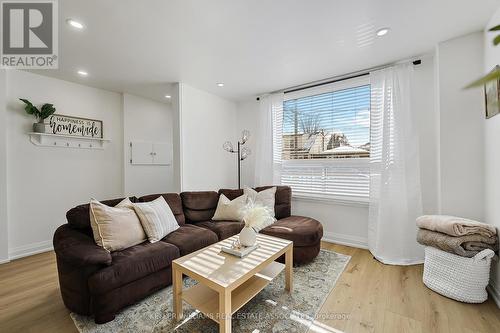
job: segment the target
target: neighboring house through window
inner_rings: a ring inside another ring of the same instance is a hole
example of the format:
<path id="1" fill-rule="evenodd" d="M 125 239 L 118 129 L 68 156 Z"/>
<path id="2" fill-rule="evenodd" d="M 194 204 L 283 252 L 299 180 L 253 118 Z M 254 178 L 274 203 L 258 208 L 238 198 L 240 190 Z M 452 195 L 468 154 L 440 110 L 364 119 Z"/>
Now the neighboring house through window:
<path id="1" fill-rule="evenodd" d="M 292 187 L 295 196 L 312 197 L 336 200 L 367 202 L 369 193 L 370 122 L 370 102 L 371 98 L 369 76 L 362 77 L 306 89 L 285 94 L 282 111 L 282 118 L 275 122 L 280 128 L 281 135 L 280 139 L 275 138 L 275 149 L 281 150 L 281 183 Z"/>

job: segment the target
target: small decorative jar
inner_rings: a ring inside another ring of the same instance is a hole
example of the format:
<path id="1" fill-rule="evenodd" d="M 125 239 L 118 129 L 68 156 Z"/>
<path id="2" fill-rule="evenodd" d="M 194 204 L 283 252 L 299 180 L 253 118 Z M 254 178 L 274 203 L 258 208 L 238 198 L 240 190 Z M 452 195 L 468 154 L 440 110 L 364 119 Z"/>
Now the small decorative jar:
<path id="1" fill-rule="evenodd" d="M 43 119 L 42 119 L 38 122 L 33 124 L 33 131 L 37 133 L 49 133 L 49 124 Z"/>

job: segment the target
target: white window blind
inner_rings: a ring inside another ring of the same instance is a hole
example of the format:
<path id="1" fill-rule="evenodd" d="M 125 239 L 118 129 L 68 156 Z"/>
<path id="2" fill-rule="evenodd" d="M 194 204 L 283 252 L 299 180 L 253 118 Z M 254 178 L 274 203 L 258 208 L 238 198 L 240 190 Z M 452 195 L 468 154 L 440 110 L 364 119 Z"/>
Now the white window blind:
<path id="1" fill-rule="evenodd" d="M 274 148 L 275 164 L 278 155 L 281 160 L 281 183 L 292 187 L 294 195 L 354 201 L 367 201 L 369 193 L 370 120 L 370 88 L 368 76 L 286 94 L 281 114 L 274 114 Z"/>

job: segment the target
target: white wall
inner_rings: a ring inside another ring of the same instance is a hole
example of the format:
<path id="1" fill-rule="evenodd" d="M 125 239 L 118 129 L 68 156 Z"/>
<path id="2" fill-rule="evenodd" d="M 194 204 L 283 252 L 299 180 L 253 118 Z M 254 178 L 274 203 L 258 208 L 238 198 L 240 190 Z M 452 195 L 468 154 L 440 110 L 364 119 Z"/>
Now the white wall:
<path id="1" fill-rule="evenodd" d="M 484 127 L 484 136 L 485 162 L 484 166 L 485 188 L 485 218 L 486 222 L 494 225 L 500 230 L 500 155 L 499 145 L 500 141 L 500 114 L 489 119 L 483 119 Z M 492 70 L 494 66 L 500 65 L 500 46 L 493 47 L 491 40 L 498 34 L 485 32 L 484 35 L 484 47 L 485 51 L 484 58 L 484 65 L 483 72 L 487 73 Z M 497 303 L 500 308 L 500 266 L 498 261 L 493 261 L 493 266 L 491 280 L 491 284 Z M 493 26 L 500 24 L 500 9 L 498 9 L 491 19 L 487 27 L 486 31 Z"/>
<path id="2" fill-rule="evenodd" d="M 438 164 L 439 156 L 438 151 L 439 123 L 439 116 L 436 110 L 435 103 L 435 80 L 434 73 L 435 63 L 434 58 L 430 56 L 422 57 L 422 64 L 414 67 L 413 77 L 411 85 L 411 106 L 417 123 L 416 127 L 419 133 L 420 170 L 421 178 L 422 204 L 424 214 L 437 214 L 439 210 L 438 201 Z"/>
<path id="3" fill-rule="evenodd" d="M 258 124 L 256 114 L 259 108 L 259 102 L 254 99 L 249 101 L 239 102 L 237 105 L 237 124 L 236 128 L 238 136 L 245 129 L 250 131 L 250 137 L 245 146 L 249 148 L 252 152 L 241 164 L 241 182 L 242 188 L 246 186 L 251 187 L 255 185 L 254 181 L 255 173 L 255 164 L 256 140 L 256 136 L 258 128 Z"/>
<path id="4" fill-rule="evenodd" d="M 130 142 L 135 141 L 140 141 L 164 143 L 168 143 L 172 146 L 173 138 L 173 112 L 170 104 L 161 103 L 148 99 L 124 93 L 123 98 L 124 140 L 124 190 L 126 195 L 132 195 L 141 196 L 146 194 L 172 192 L 176 191 L 176 186 L 174 181 L 173 166 L 145 165 L 133 165 L 130 163 L 131 153 Z"/>
<path id="5" fill-rule="evenodd" d="M 484 179 L 483 175 L 484 165 L 483 133 L 484 123 L 484 98 L 481 90 L 463 90 L 465 86 L 476 78 L 483 70 L 483 36 L 481 32 L 470 34 L 440 43 L 437 47 L 436 55 L 438 84 L 437 105 L 439 109 L 440 138 L 440 145 L 439 149 L 440 197 L 441 212 L 445 214 L 461 216 L 480 220 L 484 220 Z"/>
<path id="6" fill-rule="evenodd" d="M 361 204 L 341 204 L 333 202 L 323 202 L 315 200 L 292 199 L 292 214 L 311 217 L 316 219 L 322 223 L 324 231 L 324 235 L 323 240 L 346 245 L 363 248 L 367 248 L 368 220 L 368 206 Z"/>
<path id="7" fill-rule="evenodd" d="M 7 133 L 6 114 L 5 102 L 6 100 L 6 70 L 0 70 L 0 263 L 8 261 L 8 221 L 7 202 L 8 198 L 7 193 L 7 138 L 6 131 Z"/>
<path id="8" fill-rule="evenodd" d="M 173 168 L 174 188 L 176 192 L 181 192 L 182 186 L 182 154 L 181 145 L 182 141 L 180 124 L 181 122 L 181 85 L 177 83 L 173 85 L 171 95 L 172 97 L 171 104 L 173 124 Z"/>
<path id="9" fill-rule="evenodd" d="M 182 190 L 216 190 L 222 188 L 237 188 L 236 160 L 235 155 L 222 150 L 223 143 L 228 140 L 235 142 L 236 136 L 236 104 L 214 95 L 182 83 L 180 89 L 181 98 L 180 117 L 181 138 Z"/>
<path id="10" fill-rule="evenodd" d="M 51 247 L 54 230 L 60 225 L 66 223 L 65 214 L 67 210 L 76 205 L 90 201 L 90 197 L 101 199 L 121 197 L 123 190 L 123 132 L 122 99 L 120 94 L 106 91 L 21 71 L 7 71 L 7 151 L 9 215 L 9 254 L 11 259 L 34 252 L 45 250 Z M 32 144 L 27 133 L 32 130 L 33 118 L 25 114 L 20 98 L 26 98 L 36 104 L 49 102 L 54 104 L 57 109 L 57 113 L 91 118 L 103 120 L 105 136 L 112 141 L 104 150 L 94 150 L 41 147 Z"/>

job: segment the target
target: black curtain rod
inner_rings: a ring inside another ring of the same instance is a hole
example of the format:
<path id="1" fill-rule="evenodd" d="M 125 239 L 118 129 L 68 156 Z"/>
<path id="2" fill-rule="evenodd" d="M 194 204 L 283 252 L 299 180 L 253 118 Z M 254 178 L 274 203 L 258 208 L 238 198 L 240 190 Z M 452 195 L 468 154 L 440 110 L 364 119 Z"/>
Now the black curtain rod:
<path id="1" fill-rule="evenodd" d="M 368 71 L 367 73 L 364 73 L 346 77 L 338 79 L 335 79 L 319 83 L 306 86 L 292 89 L 284 91 L 283 93 L 285 94 L 303 90 L 316 87 L 325 85 L 342 81 L 352 79 L 369 75 Z"/>
<path id="2" fill-rule="evenodd" d="M 350 76 L 337 79 L 333 79 L 328 81 L 323 82 L 305 86 L 286 90 L 283 93 L 285 94 L 303 90 L 320 86 L 338 82 L 342 81 L 356 78 L 365 76 L 371 74 L 368 72 L 364 73 L 363 73 Z M 417 60 L 412 61 L 413 65 L 419 65 L 422 63 L 421 59 L 417 59 Z M 257 97 L 256 100 L 259 101 L 261 97 Z"/>

